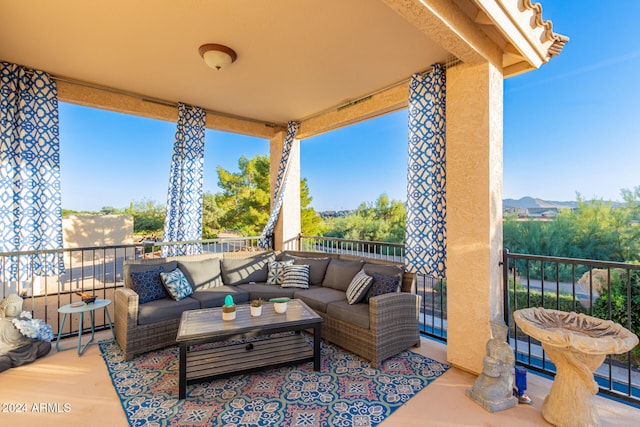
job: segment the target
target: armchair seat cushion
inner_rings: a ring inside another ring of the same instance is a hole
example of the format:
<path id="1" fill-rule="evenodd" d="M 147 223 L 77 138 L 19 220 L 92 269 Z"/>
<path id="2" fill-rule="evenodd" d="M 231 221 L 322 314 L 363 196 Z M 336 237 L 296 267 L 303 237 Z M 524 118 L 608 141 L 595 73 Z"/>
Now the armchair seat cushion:
<path id="1" fill-rule="evenodd" d="M 311 309 L 325 313 L 329 303 L 342 300 L 346 301 L 346 295 L 344 291 L 322 287 L 314 287 L 306 289 L 294 291 L 294 298 L 299 298 L 308 305 Z"/>
<path id="2" fill-rule="evenodd" d="M 327 315 L 342 321 L 355 324 L 363 328 L 368 329 L 370 325 L 369 310 L 370 308 L 368 303 L 349 304 L 345 299 L 344 301 L 340 301 L 332 302 L 327 305 Z"/>
<path id="3" fill-rule="evenodd" d="M 183 311 L 198 309 L 200 308 L 200 303 L 196 300 L 190 297 L 187 297 L 179 301 L 176 301 L 170 298 L 165 298 L 156 300 L 143 304 L 139 304 L 138 315 L 138 324 L 141 325 L 149 324 L 182 317 L 181 316 Z"/>

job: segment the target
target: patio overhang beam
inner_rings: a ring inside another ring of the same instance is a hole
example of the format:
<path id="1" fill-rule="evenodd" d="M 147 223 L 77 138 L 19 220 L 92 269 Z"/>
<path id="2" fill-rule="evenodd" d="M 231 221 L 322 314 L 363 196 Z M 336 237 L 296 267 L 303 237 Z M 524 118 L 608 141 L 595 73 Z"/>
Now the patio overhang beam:
<path id="1" fill-rule="evenodd" d="M 407 79 L 392 86 L 369 95 L 364 96 L 328 110 L 301 120 L 300 127 L 297 136 L 298 139 L 303 139 L 311 137 L 392 112 L 408 107 L 408 102 L 409 80 Z"/>
<path id="2" fill-rule="evenodd" d="M 148 98 L 139 95 L 123 92 L 109 88 L 104 88 L 80 82 L 76 82 L 54 77 L 57 83 L 58 97 L 60 101 L 79 105 L 149 118 L 168 121 L 175 123 L 178 118 L 177 104 L 171 102 Z M 281 124 L 264 123 L 254 120 L 231 116 L 207 110 L 206 127 L 210 129 L 269 139 L 273 137 L 276 133 L 284 128 Z"/>
<path id="3" fill-rule="evenodd" d="M 461 61 L 473 65 L 488 62 L 502 70 L 502 49 L 497 45 L 451 0 L 383 0 L 386 4 L 428 37 L 433 40 Z"/>

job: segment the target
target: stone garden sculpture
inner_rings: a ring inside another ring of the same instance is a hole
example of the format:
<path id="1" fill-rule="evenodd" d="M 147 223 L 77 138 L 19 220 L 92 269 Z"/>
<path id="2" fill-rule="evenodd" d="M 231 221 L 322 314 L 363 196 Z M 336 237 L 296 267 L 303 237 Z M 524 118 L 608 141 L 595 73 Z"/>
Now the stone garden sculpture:
<path id="1" fill-rule="evenodd" d="M 51 346 L 50 342 L 53 336 L 50 326 L 39 319 L 31 319 L 31 313 L 22 311 L 23 299 L 14 293 L 4 298 L 0 303 L 0 373 L 10 368 L 27 364 L 49 353 Z"/>
<path id="2" fill-rule="evenodd" d="M 514 351 L 506 341 L 508 329 L 502 320 L 497 319 L 490 322 L 491 336 L 486 345 L 486 355 L 483 359 L 483 371 L 478 377 L 472 387 L 467 389 L 466 394 L 488 411 L 495 412 L 517 406 L 518 399 L 513 396 L 513 374 L 515 362 Z"/>

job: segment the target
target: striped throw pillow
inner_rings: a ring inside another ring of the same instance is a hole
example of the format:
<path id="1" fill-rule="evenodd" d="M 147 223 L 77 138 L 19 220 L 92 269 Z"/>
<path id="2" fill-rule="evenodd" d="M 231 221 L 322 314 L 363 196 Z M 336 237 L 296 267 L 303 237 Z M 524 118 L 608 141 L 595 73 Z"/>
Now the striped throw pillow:
<path id="1" fill-rule="evenodd" d="M 309 288 L 309 265 L 284 265 L 284 276 L 283 281 L 281 287 L 286 288 Z"/>
<path id="2" fill-rule="evenodd" d="M 373 278 L 365 273 L 364 270 L 360 270 L 354 277 L 347 288 L 346 293 L 347 300 L 349 304 L 355 304 L 360 302 L 364 299 L 372 284 Z"/>

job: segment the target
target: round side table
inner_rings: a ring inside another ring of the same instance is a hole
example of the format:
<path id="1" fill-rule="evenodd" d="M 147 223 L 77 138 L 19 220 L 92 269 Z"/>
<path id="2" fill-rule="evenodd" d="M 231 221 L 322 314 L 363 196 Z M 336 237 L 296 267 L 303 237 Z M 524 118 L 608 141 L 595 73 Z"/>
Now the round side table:
<path id="1" fill-rule="evenodd" d="M 97 299 L 92 303 L 77 305 L 77 303 L 68 304 L 58 308 L 58 312 L 63 314 L 63 318 L 60 326 L 56 344 L 56 351 L 62 351 L 77 348 L 78 355 L 82 355 L 89 345 L 110 342 L 115 339 L 112 323 L 107 307 L 113 302 L 107 299 Z M 60 340 L 67 316 L 68 315 L 79 314 L 79 325 L 78 342 L 77 346 L 64 347 L 60 347 Z M 94 311 L 103 308 L 112 335 L 111 339 L 95 342 L 94 343 L 95 321 Z M 82 343 L 83 325 L 83 319 L 86 312 L 90 314 L 91 328 L 91 339 L 83 345 Z"/>

